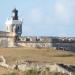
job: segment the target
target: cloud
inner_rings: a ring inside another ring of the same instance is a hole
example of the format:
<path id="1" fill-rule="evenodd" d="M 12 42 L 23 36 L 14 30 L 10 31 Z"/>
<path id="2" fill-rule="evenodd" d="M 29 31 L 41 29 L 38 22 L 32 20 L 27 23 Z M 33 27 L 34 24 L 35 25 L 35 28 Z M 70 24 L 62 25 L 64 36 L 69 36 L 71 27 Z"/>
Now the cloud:
<path id="1" fill-rule="evenodd" d="M 54 7 L 56 13 L 60 15 L 63 15 L 65 10 L 64 5 L 60 3 L 56 3 Z"/>
<path id="2" fill-rule="evenodd" d="M 59 35 L 60 37 L 61 34 L 66 36 L 71 35 L 74 33 L 74 28 L 72 27 L 75 27 L 74 24 L 75 26 L 75 20 L 74 22 L 75 18 L 75 1 L 73 0 L 55 0 L 57 1 L 53 3 L 53 11 L 49 11 L 54 13 L 52 15 L 54 16 L 46 16 L 46 21 L 45 19 L 47 26 L 46 24 L 46 29 L 49 30 L 47 28 L 50 28 L 51 33 L 54 32 L 53 34 Z M 53 32 L 53 30 L 54 30 L 54 31 Z"/>
<path id="3" fill-rule="evenodd" d="M 75 10 L 75 4 L 74 6 L 75 2 L 74 4 L 75 1 L 73 0 L 56 0 L 56 2 L 54 4 L 54 14 L 59 24 L 59 22 L 60 22 L 66 25 L 68 25 L 73 22 L 73 20 L 75 16 L 75 13 L 74 15 L 75 11 L 74 8 Z"/>
<path id="4" fill-rule="evenodd" d="M 40 8 L 35 8 L 37 7 L 39 6 L 37 6 L 34 8 L 32 8 L 30 9 L 28 15 L 27 13 L 28 17 L 28 21 L 31 27 L 30 29 L 31 31 L 29 32 L 36 34 L 34 32 L 39 32 L 40 31 L 39 35 L 40 34 L 42 33 L 45 34 L 43 33 L 48 34 L 46 33 L 51 34 L 56 35 L 54 34 L 59 35 L 68 35 L 70 32 L 70 34 L 73 33 L 74 29 L 75 25 L 74 27 L 75 21 L 74 22 L 75 18 L 75 0 L 53 0 L 55 1 L 51 4 L 53 5 L 50 5 L 48 4 L 43 7 L 42 5 Z M 34 31 L 33 30 L 34 27 Z M 28 29 L 27 31 L 29 31 Z"/>

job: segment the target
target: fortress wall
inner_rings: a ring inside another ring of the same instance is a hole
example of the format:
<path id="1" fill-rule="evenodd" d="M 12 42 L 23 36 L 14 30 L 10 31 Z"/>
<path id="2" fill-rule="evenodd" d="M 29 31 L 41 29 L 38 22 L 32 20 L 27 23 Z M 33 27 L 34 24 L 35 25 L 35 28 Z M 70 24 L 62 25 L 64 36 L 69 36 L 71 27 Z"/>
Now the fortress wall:
<path id="1" fill-rule="evenodd" d="M 13 38 L 8 38 L 8 47 L 16 47 L 15 43 L 15 39 Z"/>
<path id="2" fill-rule="evenodd" d="M 4 37 L 0 37 L 0 47 L 4 48 L 7 47 L 14 47 L 15 45 L 14 38 Z"/>
<path id="3" fill-rule="evenodd" d="M 71 50 L 75 50 L 75 43 L 55 43 L 54 42 L 53 47 L 56 47 L 58 49 Z"/>
<path id="4" fill-rule="evenodd" d="M 20 42 L 19 41 L 18 46 L 24 47 L 28 47 L 41 48 L 53 48 L 57 49 L 70 50 L 75 50 L 75 43 L 60 43 L 62 42 L 56 43 L 40 43 L 42 42 L 36 43 L 38 42 L 34 43 L 28 42 L 30 43 L 24 42 Z"/>
<path id="5" fill-rule="evenodd" d="M 48 48 L 52 47 L 52 43 L 39 43 L 35 42 L 37 43 L 18 43 L 19 46 L 25 47 L 29 47 L 40 48 Z"/>
<path id="6" fill-rule="evenodd" d="M 45 37 L 37 38 L 37 39 L 36 41 L 36 37 L 32 36 L 34 37 L 25 37 L 20 39 L 22 40 L 15 41 L 15 34 L 13 33 L 0 32 L 0 47 L 28 47 L 41 48 L 51 48 L 60 49 L 69 50 L 73 50 L 74 52 L 75 46 L 75 40 L 74 39 L 69 41 L 68 39 L 64 40 L 64 41 L 61 39 L 55 37 L 55 38 L 50 37 L 52 38 L 49 37 Z"/>
<path id="7" fill-rule="evenodd" d="M 8 47 L 8 39 L 4 37 L 0 37 L 0 47 Z"/>
<path id="8" fill-rule="evenodd" d="M 0 31 L 0 47 L 4 47 L 2 48 L 7 47 L 13 47 L 14 41 L 15 38 L 13 38 L 17 35 L 16 34 L 12 32 L 10 33 L 11 32 Z"/>
<path id="9" fill-rule="evenodd" d="M 2 48 L 7 47 L 14 47 L 15 45 L 15 38 L 16 34 L 12 32 L 11 33 L 9 32 L 0 31 L 0 47 L 4 47 Z"/>

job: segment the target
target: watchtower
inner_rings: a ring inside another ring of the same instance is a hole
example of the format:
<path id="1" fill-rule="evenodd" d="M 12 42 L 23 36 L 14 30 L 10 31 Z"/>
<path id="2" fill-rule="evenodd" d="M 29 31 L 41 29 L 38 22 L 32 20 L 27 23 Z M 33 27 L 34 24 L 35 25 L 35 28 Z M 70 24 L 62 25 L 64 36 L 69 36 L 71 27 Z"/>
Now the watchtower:
<path id="1" fill-rule="evenodd" d="M 15 7 L 12 11 L 12 15 L 10 19 L 7 19 L 6 24 L 5 22 L 6 26 L 6 32 L 14 32 L 16 35 L 16 40 L 18 40 L 22 33 L 22 19 L 19 19 L 18 16 L 18 11 Z"/>

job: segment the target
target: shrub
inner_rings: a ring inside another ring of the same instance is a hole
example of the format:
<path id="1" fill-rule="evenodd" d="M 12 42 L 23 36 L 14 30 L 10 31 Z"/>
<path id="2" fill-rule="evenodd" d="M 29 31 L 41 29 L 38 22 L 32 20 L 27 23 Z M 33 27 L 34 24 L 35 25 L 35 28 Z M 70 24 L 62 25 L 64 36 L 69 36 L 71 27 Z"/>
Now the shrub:
<path id="1" fill-rule="evenodd" d="M 7 73 L 2 75 L 16 75 L 16 73 L 12 72 L 13 73 Z"/>
<path id="2" fill-rule="evenodd" d="M 24 72 L 27 74 L 24 75 L 39 75 L 40 73 L 40 71 L 33 70 L 29 70 Z"/>

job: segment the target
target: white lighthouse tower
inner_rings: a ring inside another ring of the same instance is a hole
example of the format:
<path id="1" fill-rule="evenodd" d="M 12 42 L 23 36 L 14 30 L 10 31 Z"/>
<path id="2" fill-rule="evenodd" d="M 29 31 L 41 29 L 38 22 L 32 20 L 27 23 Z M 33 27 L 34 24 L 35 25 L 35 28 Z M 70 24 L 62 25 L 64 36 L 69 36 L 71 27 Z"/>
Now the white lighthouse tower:
<path id="1" fill-rule="evenodd" d="M 14 32 L 16 35 L 17 40 L 21 35 L 22 33 L 22 19 L 19 19 L 18 16 L 18 10 L 16 8 L 12 10 L 12 15 L 10 19 L 7 19 L 6 24 L 5 22 L 6 26 L 6 32 Z"/>

